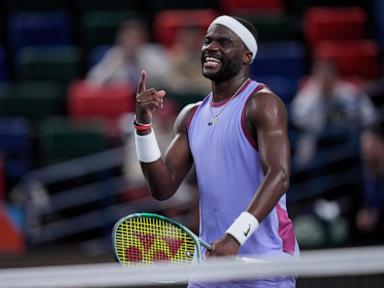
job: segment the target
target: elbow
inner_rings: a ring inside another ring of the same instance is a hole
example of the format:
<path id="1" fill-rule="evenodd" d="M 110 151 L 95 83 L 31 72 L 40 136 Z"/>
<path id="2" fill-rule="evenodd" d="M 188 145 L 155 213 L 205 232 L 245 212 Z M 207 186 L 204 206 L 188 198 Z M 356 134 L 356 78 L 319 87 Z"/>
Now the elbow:
<path id="1" fill-rule="evenodd" d="M 156 200 L 160 201 L 164 201 L 170 198 L 175 192 L 169 192 L 173 190 L 169 189 L 159 189 L 159 187 L 149 187 L 150 195 Z"/>
<path id="2" fill-rule="evenodd" d="M 284 193 L 288 191 L 290 183 L 290 175 L 287 169 L 282 168 L 277 171 L 277 177 L 276 177 L 278 181 L 278 185 L 281 187 L 281 191 Z"/>
<path id="3" fill-rule="evenodd" d="M 160 201 L 164 201 L 170 198 L 170 196 L 166 195 L 157 194 L 153 193 L 151 193 L 151 196 L 156 200 Z"/>

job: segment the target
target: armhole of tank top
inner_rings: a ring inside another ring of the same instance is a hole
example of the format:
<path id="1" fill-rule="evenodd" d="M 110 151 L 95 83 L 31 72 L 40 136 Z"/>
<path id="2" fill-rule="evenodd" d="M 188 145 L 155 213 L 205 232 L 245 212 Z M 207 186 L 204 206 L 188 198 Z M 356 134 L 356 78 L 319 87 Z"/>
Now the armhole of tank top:
<path id="1" fill-rule="evenodd" d="M 265 88 L 269 90 L 267 91 L 270 91 L 266 85 L 261 83 L 249 94 L 242 111 L 241 116 L 241 126 L 244 134 L 246 138 L 251 145 L 257 152 L 258 150 L 258 144 L 256 140 L 252 137 L 252 135 L 247 126 L 246 123 L 245 114 L 246 116 L 246 110 L 250 97 L 256 93 L 260 92 L 261 90 Z"/>
<path id="2" fill-rule="evenodd" d="M 187 136 L 189 139 L 189 131 L 192 120 L 195 114 L 198 109 L 202 104 L 201 102 L 199 105 L 197 105 L 191 109 L 191 110 L 188 116 L 187 123 Z"/>

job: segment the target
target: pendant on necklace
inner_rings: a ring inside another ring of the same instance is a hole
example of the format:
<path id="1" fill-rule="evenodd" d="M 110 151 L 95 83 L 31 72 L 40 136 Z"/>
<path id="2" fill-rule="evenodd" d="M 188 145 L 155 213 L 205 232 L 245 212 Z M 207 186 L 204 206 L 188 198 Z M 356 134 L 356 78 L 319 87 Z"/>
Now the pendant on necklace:
<path id="1" fill-rule="evenodd" d="M 213 119 L 208 122 L 208 126 L 210 126 L 216 124 L 218 121 L 218 117 L 214 117 Z"/>

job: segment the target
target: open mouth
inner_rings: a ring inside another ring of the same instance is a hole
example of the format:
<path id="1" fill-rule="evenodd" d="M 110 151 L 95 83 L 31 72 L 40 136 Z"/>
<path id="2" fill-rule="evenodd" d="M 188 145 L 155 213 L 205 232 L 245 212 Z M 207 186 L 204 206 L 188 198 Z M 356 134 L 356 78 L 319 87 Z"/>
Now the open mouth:
<path id="1" fill-rule="evenodd" d="M 211 56 L 206 56 L 204 60 L 204 68 L 207 69 L 214 69 L 218 68 L 221 64 L 222 63 L 221 60 L 215 57 Z"/>

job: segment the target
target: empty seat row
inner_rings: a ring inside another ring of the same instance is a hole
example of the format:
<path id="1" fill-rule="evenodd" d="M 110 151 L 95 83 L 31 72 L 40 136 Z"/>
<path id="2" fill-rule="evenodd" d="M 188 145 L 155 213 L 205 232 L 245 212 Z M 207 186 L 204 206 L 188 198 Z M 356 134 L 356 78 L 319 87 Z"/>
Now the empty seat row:
<path id="1" fill-rule="evenodd" d="M 32 1 L 28 0 L 3 0 L 4 4 L 4 8 L 10 11 L 34 11 L 65 10 L 77 12 L 82 12 L 94 9 L 121 10 L 128 9 L 126 10 L 133 9 L 135 10 L 142 6 L 139 4 L 143 1 L 135 0 L 126 1 L 124 0 L 116 0 L 112 1 L 108 0 L 54 0 L 56 1 L 48 0 L 36 0 Z"/>
<path id="2" fill-rule="evenodd" d="M 317 58 L 330 60 L 336 63 L 341 76 L 349 78 L 358 77 L 367 80 L 378 78 L 381 74 L 379 60 L 379 48 L 376 42 L 369 40 L 351 40 L 349 41 L 323 41 L 313 50 L 313 57 Z"/>
<path id="3" fill-rule="evenodd" d="M 60 0 L 56 1 L 42 0 L 36 0 L 32 2 L 27 0 L 5 0 L 5 7 L 10 10 L 26 10 L 28 11 L 35 10 L 70 9 L 80 12 L 96 9 L 125 10 L 149 9 L 153 11 L 158 11 L 166 9 L 185 9 L 218 8 L 224 10 L 226 13 L 252 9 L 256 11 L 283 11 L 284 7 L 284 0 L 209 0 L 182 1 L 174 0 L 146 0 L 142 1 L 136 0 L 127 1 L 123 0 L 116 0 L 112 1 L 106 0 L 77 0 L 73 1 L 69 0 Z"/>
<path id="4" fill-rule="evenodd" d="M 56 163 L 100 152 L 110 147 L 109 138 L 102 123 L 94 121 L 84 121 L 80 122 L 64 118 L 55 117 L 47 118 L 38 123 L 36 127 L 32 126 L 27 120 L 19 117 L 0 117 L 0 150 L 3 163 L 5 176 L 11 179 L 15 179 L 23 175 L 36 164 L 40 165 L 44 165 Z M 34 160 L 34 155 L 39 157 Z"/>
<path id="5" fill-rule="evenodd" d="M 53 47 L 49 48 L 45 47 L 29 47 L 22 50 L 17 57 L 16 70 L 17 79 L 21 81 L 56 81 L 62 83 L 67 83 L 80 76 L 81 68 L 80 66 L 81 62 L 81 53 L 77 47 L 64 47 Z"/>
<path id="6" fill-rule="evenodd" d="M 288 41 L 268 43 L 268 42 L 259 43 L 259 51 L 255 60 L 251 65 L 251 76 L 257 79 L 266 79 L 271 80 L 274 84 L 278 79 L 278 82 L 285 82 L 284 87 L 288 87 L 293 87 L 285 91 L 292 91 L 296 89 L 299 82 L 309 71 L 310 57 L 333 60 L 338 66 L 341 76 L 346 77 L 356 77 L 369 80 L 374 79 L 380 76 L 379 55 L 379 48 L 376 43 L 368 40 L 355 40 L 348 42 L 323 41 L 314 49 L 312 54 L 308 55 L 304 45 L 299 42 L 292 42 Z M 66 85 L 74 80 L 79 78 L 80 74 L 80 60 L 81 56 L 78 50 L 73 47 L 59 47 L 46 49 L 38 48 L 31 48 L 23 49 L 20 53 L 20 58 L 16 68 L 17 80 L 22 81 L 47 82 L 54 82 L 58 84 Z M 90 65 L 96 63 L 106 48 L 102 46 L 101 51 L 94 51 L 101 55 L 89 60 Z M 75 91 L 81 91 L 81 94 L 87 94 L 94 89 L 85 86 L 83 90 L 72 85 L 71 87 L 76 87 Z M 291 96 L 288 95 L 283 97 L 288 103 Z M 113 92 L 120 96 L 120 89 Z"/>
<path id="7" fill-rule="evenodd" d="M 37 135 L 38 139 L 38 152 L 43 161 L 39 164 L 53 164 L 92 154 L 100 152 L 108 148 L 109 146 L 107 134 L 102 123 L 93 121 L 74 121 L 70 119 L 55 117 L 53 118 L 49 118 L 39 124 Z"/>
<path id="8" fill-rule="evenodd" d="M 10 47 L 15 53 L 21 48 L 28 46 L 41 46 L 64 45 L 70 45 L 74 43 L 73 38 L 72 18 L 65 12 L 61 11 L 54 11 L 52 12 L 33 12 L 11 13 L 9 16 L 8 30 Z"/>
<path id="9" fill-rule="evenodd" d="M 7 83 L 0 86 L 0 115 L 3 117 L 22 117 L 31 120 L 40 120 L 54 115 L 63 114 L 60 107 L 63 105 L 65 96 L 65 91 L 62 86 L 56 83 L 48 82 L 20 82 L 15 84 Z"/>
<path id="10" fill-rule="evenodd" d="M 74 118 L 80 119 L 96 117 L 101 117 L 111 119 L 115 119 L 125 113 L 134 111 L 135 103 L 135 88 L 121 83 L 99 86 L 87 81 L 79 80 L 73 82 L 69 85 L 67 102 L 69 115 Z"/>
<path id="11" fill-rule="evenodd" d="M 284 0 L 220 0 L 220 7 L 223 9 L 225 13 L 234 14 L 243 14 L 268 12 L 271 13 L 282 13 L 284 10 Z"/>
<path id="12" fill-rule="evenodd" d="M 64 11 L 35 11 L 33 12 L 25 12 L 11 13 L 9 17 L 8 32 L 12 50 L 17 50 L 26 46 L 74 45 L 74 36 L 73 17 Z M 304 16 L 303 31 L 305 38 L 311 46 L 323 40 L 345 40 L 366 38 L 367 16 L 365 11 L 360 7 L 334 8 L 326 8 L 316 7 L 307 10 Z M 80 20 L 80 42 L 87 47 L 93 47 L 99 45 L 109 45 L 114 42 L 117 30 L 120 24 L 126 19 L 141 16 L 132 10 L 112 11 L 98 10 L 94 9 L 85 13 Z M 154 16 L 153 27 L 154 38 L 161 43 L 169 46 L 173 40 L 178 28 L 185 26 L 199 26 L 204 33 L 209 24 L 218 14 L 217 10 L 203 9 L 199 10 L 164 10 L 159 12 Z M 285 41 L 298 39 L 301 33 L 297 19 L 288 15 L 280 14 L 257 14 L 248 10 L 247 14 L 242 15 L 258 28 L 261 41 Z"/>
<path id="13" fill-rule="evenodd" d="M 94 118 L 102 118 L 115 119 L 125 113 L 134 111 L 134 107 L 135 91 L 133 87 L 122 84 L 112 84 L 105 86 L 96 86 L 92 83 L 81 80 L 75 80 L 67 87 L 54 82 L 30 82 L 8 83 L 0 86 L 0 117 L 22 117 L 32 121 L 40 121 L 56 115 L 68 115 L 75 119 Z"/>
<path id="14" fill-rule="evenodd" d="M 88 47 L 113 43 L 119 26 L 124 20 L 134 17 L 143 16 L 132 10 L 115 11 L 111 10 L 99 10 L 95 8 L 83 14 L 79 20 L 79 27 L 74 28 L 74 17 L 65 11 L 48 11 L 16 12 L 10 13 L 8 23 L 9 44 L 13 51 L 28 46 L 74 45 L 75 41 L 74 37 L 76 28 L 80 30 L 80 43 Z M 364 36 L 367 19 L 364 9 L 357 7 L 336 9 L 322 8 L 312 8 L 305 14 L 304 23 L 306 37 L 310 43 L 320 40 L 360 38 Z M 156 40 L 166 45 L 171 44 L 178 27 L 191 25 L 201 27 L 204 33 L 210 22 L 219 14 L 216 10 L 204 9 L 200 10 L 164 10 L 157 13 L 154 18 L 153 25 L 153 32 Z M 255 14 L 248 10 L 247 14 L 242 15 L 258 28 L 261 41 L 273 41 L 292 40 L 297 37 L 300 32 L 299 23 L 296 19 L 288 15 L 280 14 Z"/>
<path id="15" fill-rule="evenodd" d="M 304 19 L 304 32 L 307 42 L 312 46 L 317 45 L 320 41 L 329 40 L 339 40 L 337 41 L 362 39 L 366 37 L 367 16 L 365 11 L 361 7 L 333 8 L 316 7 L 307 10 Z"/>

